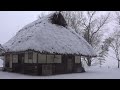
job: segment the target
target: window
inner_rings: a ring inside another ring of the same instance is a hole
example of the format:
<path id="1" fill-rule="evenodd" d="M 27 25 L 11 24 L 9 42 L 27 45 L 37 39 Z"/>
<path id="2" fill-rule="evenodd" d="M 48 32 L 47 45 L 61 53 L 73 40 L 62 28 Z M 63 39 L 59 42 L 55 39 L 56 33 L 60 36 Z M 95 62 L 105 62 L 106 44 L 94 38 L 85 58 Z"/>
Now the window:
<path id="1" fill-rule="evenodd" d="M 33 61 L 33 52 L 28 52 L 28 63 L 32 63 Z"/>
<path id="2" fill-rule="evenodd" d="M 80 58 L 81 60 L 80 56 L 75 56 L 75 63 L 80 63 Z"/>
<path id="3" fill-rule="evenodd" d="M 55 63 L 53 62 L 54 60 L 54 55 L 47 55 L 47 63 Z"/>
<path id="4" fill-rule="evenodd" d="M 37 53 L 35 52 L 26 52 L 25 55 L 25 63 L 37 63 Z"/>
<path id="5" fill-rule="evenodd" d="M 13 63 L 18 63 L 18 55 L 13 55 Z"/>
<path id="6" fill-rule="evenodd" d="M 33 63 L 37 63 L 37 53 L 35 52 L 33 52 Z"/>
<path id="7" fill-rule="evenodd" d="M 33 53 L 32 52 L 28 52 L 28 59 L 33 59 Z"/>
<path id="8" fill-rule="evenodd" d="M 55 63 L 61 63 L 62 62 L 61 59 L 61 55 L 55 55 L 54 62 Z"/>
<path id="9" fill-rule="evenodd" d="M 61 57 L 61 55 L 50 55 L 38 54 L 38 63 L 61 63 L 62 62 Z"/>
<path id="10" fill-rule="evenodd" d="M 10 59 L 10 54 L 6 55 L 6 61 L 9 61 Z"/>
<path id="11" fill-rule="evenodd" d="M 47 63 L 46 60 L 46 55 L 40 54 L 38 54 L 38 63 Z"/>

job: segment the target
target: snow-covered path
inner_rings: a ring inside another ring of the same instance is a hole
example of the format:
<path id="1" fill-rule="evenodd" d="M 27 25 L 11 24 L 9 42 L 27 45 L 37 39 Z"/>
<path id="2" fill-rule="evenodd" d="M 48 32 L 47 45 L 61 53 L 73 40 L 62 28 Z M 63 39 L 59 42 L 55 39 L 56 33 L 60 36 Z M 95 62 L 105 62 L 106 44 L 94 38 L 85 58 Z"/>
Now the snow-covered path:
<path id="1" fill-rule="evenodd" d="M 20 74 L 12 73 L 4 72 L 0 71 L 0 79 L 120 79 L 120 69 L 114 68 L 101 68 L 91 67 L 93 68 L 89 68 L 86 73 L 82 73 L 68 74 L 57 75 L 49 76 L 33 76 Z"/>

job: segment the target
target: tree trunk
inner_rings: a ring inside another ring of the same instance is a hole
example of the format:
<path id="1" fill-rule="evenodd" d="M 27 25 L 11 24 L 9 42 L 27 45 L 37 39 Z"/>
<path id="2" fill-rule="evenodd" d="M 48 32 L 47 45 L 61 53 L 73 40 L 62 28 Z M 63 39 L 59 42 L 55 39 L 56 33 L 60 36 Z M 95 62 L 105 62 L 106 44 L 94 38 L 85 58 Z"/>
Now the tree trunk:
<path id="1" fill-rule="evenodd" d="M 90 66 L 91 66 L 91 58 L 89 57 L 87 57 L 87 61 L 88 61 L 87 65 Z"/>

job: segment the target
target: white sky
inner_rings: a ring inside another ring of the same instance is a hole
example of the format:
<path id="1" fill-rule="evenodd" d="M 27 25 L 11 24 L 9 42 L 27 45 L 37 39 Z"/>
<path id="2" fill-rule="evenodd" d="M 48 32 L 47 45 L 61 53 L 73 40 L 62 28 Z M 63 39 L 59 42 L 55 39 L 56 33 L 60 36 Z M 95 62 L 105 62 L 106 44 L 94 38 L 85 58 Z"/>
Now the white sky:
<path id="1" fill-rule="evenodd" d="M 48 14 L 48 11 L 43 11 L 45 12 L 39 11 L 0 11 L 0 44 L 4 44 L 5 43 L 10 39 L 23 27 L 31 22 L 32 22 L 38 18 L 38 14 L 39 15 L 42 13 L 40 12 Z M 103 11 L 102 13 L 104 13 Z"/>
<path id="2" fill-rule="evenodd" d="M 6 42 L 11 38 L 23 27 L 31 22 L 32 22 L 38 18 L 38 15 L 40 15 L 41 11 L 0 11 L 0 44 L 4 44 Z M 47 11 L 45 12 L 41 12 L 43 13 L 47 13 Z"/>

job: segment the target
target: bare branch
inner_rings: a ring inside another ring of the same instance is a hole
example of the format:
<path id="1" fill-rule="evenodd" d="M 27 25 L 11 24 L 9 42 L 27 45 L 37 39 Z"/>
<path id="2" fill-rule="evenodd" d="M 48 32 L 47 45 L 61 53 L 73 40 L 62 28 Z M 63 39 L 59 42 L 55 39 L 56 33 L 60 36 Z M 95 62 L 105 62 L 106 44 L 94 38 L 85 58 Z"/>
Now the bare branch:
<path id="1" fill-rule="evenodd" d="M 99 31 L 100 31 L 100 30 L 106 23 L 110 15 L 110 13 L 103 19 L 104 20 L 99 23 L 101 25 L 98 26 L 96 31 L 92 33 L 91 38 L 91 40 L 94 35 L 95 34 Z"/>

